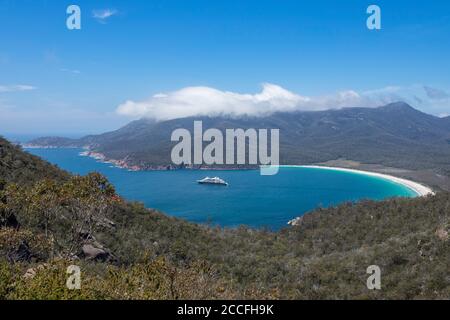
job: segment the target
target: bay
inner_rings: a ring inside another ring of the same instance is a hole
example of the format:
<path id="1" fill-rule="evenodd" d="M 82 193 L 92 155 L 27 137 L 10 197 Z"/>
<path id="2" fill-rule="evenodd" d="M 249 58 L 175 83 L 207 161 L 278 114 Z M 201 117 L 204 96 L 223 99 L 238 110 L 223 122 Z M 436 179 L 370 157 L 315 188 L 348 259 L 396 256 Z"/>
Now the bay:
<path id="1" fill-rule="evenodd" d="M 163 211 L 167 214 L 194 222 L 230 227 L 245 225 L 257 228 L 266 227 L 274 231 L 287 226 L 288 221 L 316 208 L 332 206 L 349 201 L 354 202 L 364 199 L 381 200 L 393 197 L 416 197 L 415 192 L 404 186 L 384 179 L 353 173 L 312 168 L 281 167 L 279 173 L 273 176 L 261 176 L 258 170 L 239 170 L 235 171 L 219 170 L 138 171 L 134 172 L 112 166 L 111 164 L 99 162 L 92 158 L 80 156 L 81 149 L 38 149 L 26 150 L 70 172 L 83 175 L 93 171 L 102 173 L 115 185 L 117 192 L 127 200 L 143 202 L 145 206 Z M 228 182 L 229 186 L 200 185 L 195 182 L 207 176 L 212 177 L 218 176 Z"/>

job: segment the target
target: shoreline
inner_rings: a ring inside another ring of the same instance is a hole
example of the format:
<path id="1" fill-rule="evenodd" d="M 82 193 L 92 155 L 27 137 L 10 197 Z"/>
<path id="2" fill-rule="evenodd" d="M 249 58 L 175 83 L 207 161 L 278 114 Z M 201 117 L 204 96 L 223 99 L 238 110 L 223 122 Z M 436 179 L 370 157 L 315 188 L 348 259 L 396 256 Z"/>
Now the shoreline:
<path id="1" fill-rule="evenodd" d="M 281 165 L 278 167 L 292 167 L 307 168 L 329 170 L 359 174 L 370 176 L 386 180 L 403 186 L 416 193 L 417 197 L 425 197 L 429 195 L 435 195 L 435 192 L 429 187 L 417 182 L 410 180 L 386 174 L 369 171 L 354 169 L 338 167 L 315 165 Z M 139 171 L 146 170 L 136 166 L 129 166 L 126 162 L 126 160 L 115 160 L 107 159 L 103 154 L 86 150 L 87 151 L 81 153 L 82 156 L 88 156 L 102 162 L 115 164 L 114 165 L 119 168 L 131 171 Z M 161 167 L 152 168 L 151 171 L 167 170 L 167 166 L 159 166 Z M 215 170 L 211 168 L 199 168 L 196 170 Z M 240 170 L 237 168 L 228 168 L 228 170 Z M 185 168 L 187 169 L 191 169 L 195 170 L 195 168 Z M 214 169 L 218 171 L 222 169 Z"/>
<path id="2" fill-rule="evenodd" d="M 435 192 L 431 188 L 424 185 L 420 183 L 410 180 L 393 176 L 391 175 L 369 171 L 354 169 L 327 166 L 313 165 L 288 165 L 280 167 L 293 167 L 308 168 L 317 169 L 332 170 L 352 173 L 365 175 L 379 178 L 390 181 L 394 183 L 399 184 L 411 190 L 417 194 L 417 197 L 425 197 L 429 195 L 435 195 Z"/>
<path id="3" fill-rule="evenodd" d="M 220 171 L 249 170 L 259 170 L 258 167 L 253 168 L 237 167 L 207 167 L 187 165 L 183 167 L 176 166 L 171 164 L 161 165 L 142 166 L 129 164 L 127 157 L 121 160 L 107 158 L 104 154 L 84 148 L 85 151 L 79 153 L 78 155 L 84 157 L 88 157 L 92 158 L 98 162 L 103 163 L 111 164 L 115 167 L 120 169 L 124 169 L 130 171 L 172 171 L 181 169 L 190 170 L 203 170 Z"/>

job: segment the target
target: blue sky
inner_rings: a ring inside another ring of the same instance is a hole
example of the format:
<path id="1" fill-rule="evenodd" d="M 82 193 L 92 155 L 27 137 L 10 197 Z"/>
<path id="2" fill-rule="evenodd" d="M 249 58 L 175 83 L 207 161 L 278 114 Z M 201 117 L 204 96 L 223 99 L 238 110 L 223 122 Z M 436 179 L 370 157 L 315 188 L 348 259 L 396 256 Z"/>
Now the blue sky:
<path id="1" fill-rule="evenodd" d="M 331 1 L 222 0 L 124 1 L 0 0 L 0 134 L 55 134 L 96 133 L 114 129 L 142 115 L 165 119 L 197 113 L 222 112 L 232 104 L 231 113 L 278 110 L 305 109 L 309 110 L 360 105 L 369 106 L 402 98 L 425 112 L 442 116 L 450 112 L 450 1 L 367 1 L 361 0 Z M 379 4 L 382 14 L 382 30 L 372 31 L 366 28 L 366 8 L 371 4 Z M 82 29 L 71 31 L 66 28 L 66 8 L 71 4 L 79 5 L 82 12 Z"/>

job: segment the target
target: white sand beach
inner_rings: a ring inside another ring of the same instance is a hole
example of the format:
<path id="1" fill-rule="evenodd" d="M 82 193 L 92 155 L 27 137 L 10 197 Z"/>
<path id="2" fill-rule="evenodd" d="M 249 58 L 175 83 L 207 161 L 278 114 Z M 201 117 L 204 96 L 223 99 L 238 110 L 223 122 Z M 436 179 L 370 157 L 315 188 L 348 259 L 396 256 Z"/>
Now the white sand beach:
<path id="1" fill-rule="evenodd" d="M 376 177 L 388 180 L 402 185 L 414 191 L 420 197 L 424 197 L 429 195 L 433 195 L 436 193 L 432 189 L 419 183 L 409 180 L 389 175 L 380 173 L 359 170 L 353 169 L 334 167 L 321 166 L 315 165 L 299 165 L 297 166 L 284 166 L 287 167 L 295 167 L 310 168 L 325 169 L 339 171 L 350 172 L 354 173 L 367 175 Z"/>

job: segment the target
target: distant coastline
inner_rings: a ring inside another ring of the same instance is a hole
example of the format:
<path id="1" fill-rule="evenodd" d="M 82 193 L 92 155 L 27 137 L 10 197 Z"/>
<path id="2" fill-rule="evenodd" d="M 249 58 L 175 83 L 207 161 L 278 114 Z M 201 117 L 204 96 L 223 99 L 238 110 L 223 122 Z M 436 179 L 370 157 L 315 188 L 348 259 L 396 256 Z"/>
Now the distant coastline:
<path id="1" fill-rule="evenodd" d="M 108 159 L 105 155 L 101 153 L 88 150 L 79 153 L 79 156 L 91 157 L 97 161 L 104 163 L 108 163 L 113 165 L 118 168 L 125 169 L 129 171 L 141 171 L 142 169 L 138 166 L 133 166 L 128 164 L 126 160 L 127 159 L 121 160 Z"/>
<path id="2" fill-rule="evenodd" d="M 177 166 L 172 164 L 162 165 L 157 165 L 143 166 L 130 164 L 127 158 L 120 160 L 115 159 L 111 159 L 107 157 L 103 154 L 99 152 L 93 151 L 86 148 L 84 152 L 79 153 L 79 156 L 87 156 L 92 158 L 100 162 L 111 164 L 118 168 L 123 169 L 130 171 L 166 171 L 182 169 L 193 170 L 241 170 L 258 169 L 257 166 L 249 168 L 250 167 L 235 167 L 231 166 L 223 167 L 196 166 L 191 165 Z"/>

